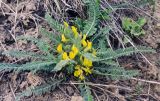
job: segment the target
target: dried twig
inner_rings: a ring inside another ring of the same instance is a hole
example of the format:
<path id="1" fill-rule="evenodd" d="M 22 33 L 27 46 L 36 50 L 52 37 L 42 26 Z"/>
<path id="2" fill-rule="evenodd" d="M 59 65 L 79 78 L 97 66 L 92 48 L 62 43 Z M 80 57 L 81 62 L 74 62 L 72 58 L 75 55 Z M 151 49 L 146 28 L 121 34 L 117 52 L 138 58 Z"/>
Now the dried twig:
<path id="1" fill-rule="evenodd" d="M 9 86 L 11 90 L 12 94 L 14 98 L 15 100 L 16 98 L 15 93 L 10 83 Z"/>
<path id="2" fill-rule="evenodd" d="M 69 98 L 71 98 L 62 88 L 58 86 L 59 89 Z"/>
<path id="3" fill-rule="evenodd" d="M 94 95 L 95 95 L 95 96 L 97 100 L 97 101 L 101 101 L 100 100 L 95 92 L 95 90 L 92 90 Z"/>
<path id="4" fill-rule="evenodd" d="M 160 85 L 160 82 L 147 80 L 143 79 L 133 78 L 130 79 L 135 80 L 137 81 L 149 83 L 153 84 L 157 84 Z"/>

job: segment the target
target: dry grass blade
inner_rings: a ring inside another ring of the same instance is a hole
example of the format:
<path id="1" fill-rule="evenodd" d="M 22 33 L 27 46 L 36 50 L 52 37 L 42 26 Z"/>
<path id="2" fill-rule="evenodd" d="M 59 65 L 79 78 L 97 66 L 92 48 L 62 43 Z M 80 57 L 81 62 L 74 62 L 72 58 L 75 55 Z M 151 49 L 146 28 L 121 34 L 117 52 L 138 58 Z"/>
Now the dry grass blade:
<path id="1" fill-rule="evenodd" d="M 111 88 L 117 88 L 126 90 L 131 91 L 133 90 L 127 87 L 118 86 L 114 85 L 109 85 L 101 84 L 97 84 L 88 82 L 82 83 L 72 82 L 70 83 L 62 83 L 60 84 L 65 84 L 69 85 L 67 84 L 78 85 L 84 85 L 97 86 Z"/>
<path id="2" fill-rule="evenodd" d="M 56 0 L 54 0 L 55 3 L 60 13 L 62 13 L 61 10 L 59 2 Z"/>

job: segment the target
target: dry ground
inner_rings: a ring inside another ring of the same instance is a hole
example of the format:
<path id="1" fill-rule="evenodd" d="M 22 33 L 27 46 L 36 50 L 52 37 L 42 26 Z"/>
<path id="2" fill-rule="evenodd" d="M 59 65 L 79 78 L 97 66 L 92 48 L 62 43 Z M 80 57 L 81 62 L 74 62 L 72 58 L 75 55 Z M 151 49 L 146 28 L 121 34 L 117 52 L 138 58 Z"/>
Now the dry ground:
<path id="1" fill-rule="evenodd" d="M 78 17 L 85 18 L 85 12 L 83 12 L 83 6 L 81 0 L 60 0 L 59 6 L 53 2 L 57 0 L 0 0 L 0 62 L 19 63 L 26 61 L 22 58 L 18 60 L 14 58 L 8 57 L 1 55 L 1 52 L 5 50 L 17 49 L 22 50 L 28 50 L 36 52 L 39 50 L 32 44 L 21 41 L 22 42 L 16 42 L 16 37 L 22 35 L 31 35 L 35 37 L 39 37 L 38 29 L 39 25 L 45 26 L 47 24 L 43 20 L 45 13 L 48 11 L 52 12 L 53 17 L 60 21 L 65 18 L 67 21 L 71 18 Z M 145 54 L 146 58 L 151 62 L 149 64 L 144 58 L 137 56 L 128 57 L 124 59 L 120 60 L 121 66 L 122 65 L 126 68 L 132 68 L 140 70 L 141 74 L 136 78 L 140 78 L 140 80 L 138 79 L 110 81 L 100 81 L 104 84 L 111 85 L 115 85 L 132 89 L 131 91 L 126 90 L 119 88 L 114 88 L 101 87 L 93 86 L 92 92 L 95 97 L 95 100 L 100 101 L 160 101 L 160 23 L 155 19 L 151 18 L 146 14 L 153 14 L 154 18 L 158 18 L 160 21 L 160 2 L 157 2 L 154 13 L 149 10 L 144 9 L 145 13 L 143 11 L 142 14 L 148 16 L 149 19 L 148 24 L 148 30 L 146 30 L 146 35 L 138 40 L 137 41 L 141 43 L 149 46 L 154 48 L 158 52 L 154 54 Z M 40 76 L 33 75 L 27 72 L 24 72 L 20 74 L 16 74 L 12 72 L 7 72 L 3 71 L 5 72 L 0 72 L 0 101 L 14 101 L 17 92 L 20 92 L 27 88 L 30 85 L 40 85 L 45 79 L 44 75 Z M 28 98 L 23 98 L 22 101 L 81 101 L 81 97 L 79 96 L 79 92 L 77 89 L 76 85 L 61 85 L 55 90 L 49 93 L 45 94 L 41 96 L 32 96 Z M 119 0 L 107 0 L 116 2 Z M 121 62 L 125 60 L 127 62 Z M 96 81 L 98 82 L 102 79 L 101 79 Z"/>

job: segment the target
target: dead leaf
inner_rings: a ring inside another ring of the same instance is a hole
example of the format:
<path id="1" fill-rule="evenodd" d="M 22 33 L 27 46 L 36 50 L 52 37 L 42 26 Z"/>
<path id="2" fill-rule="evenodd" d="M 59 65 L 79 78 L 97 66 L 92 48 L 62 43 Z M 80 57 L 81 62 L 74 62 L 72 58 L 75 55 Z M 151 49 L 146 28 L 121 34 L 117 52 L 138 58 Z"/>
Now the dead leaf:
<path id="1" fill-rule="evenodd" d="M 66 90 L 68 94 L 69 96 L 70 94 L 70 96 L 74 94 L 74 91 L 72 87 L 68 86 L 67 85 Z"/>
<path id="2" fill-rule="evenodd" d="M 11 93 L 8 94 L 7 93 L 5 97 L 4 95 L 4 100 L 2 101 L 13 101 L 13 98 Z"/>
<path id="3" fill-rule="evenodd" d="M 31 71 L 29 74 L 28 72 L 27 79 L 28 83 L 32 85 L 31 86 L 35 87 L 36 86 L 40 85 L 45 82 L 44 81 L 41 77 L 34 75 Z"/>

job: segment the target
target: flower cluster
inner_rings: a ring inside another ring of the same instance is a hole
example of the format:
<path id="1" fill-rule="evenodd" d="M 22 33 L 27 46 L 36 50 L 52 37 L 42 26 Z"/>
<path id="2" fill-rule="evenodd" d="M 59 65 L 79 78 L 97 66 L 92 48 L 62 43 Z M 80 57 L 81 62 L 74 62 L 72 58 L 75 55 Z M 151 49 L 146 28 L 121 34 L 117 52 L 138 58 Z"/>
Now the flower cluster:
<path id="1" fill-rule="evenodd" d="M 94 48 L 92 48 L 92 42 L 91 42 L 85 38 L 87 38 L 87 35 L 85 34 L 79 34 L 76 27 L 74 26 L 72 26 L 70 27 L 67 22 L 64 22 L 64 28 L 65 26 L 64 33 L 65 34 L 61 34 L 61 41 L 57 46 L 57 50 L 58 54 L 62 55 L 61 56 L 61 59 L 64 60 L 73 60 L 75 61 L 74 68 L 74 76 L 80 78 L 80 80 L 84 80 L 85 79 L 85 75 L 91 74 L 92 72 L 92 61 L 88 59 L 84 56 L 82 54 L 86 52 L 89 53 L 93 53 L 91 54 L 96 55 L 96 52 Z"/>

